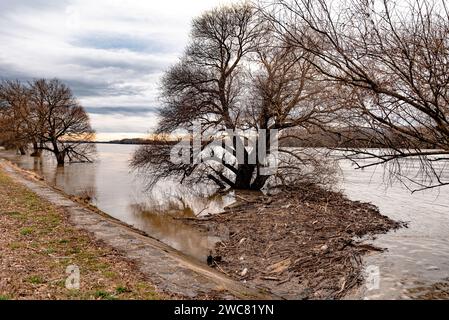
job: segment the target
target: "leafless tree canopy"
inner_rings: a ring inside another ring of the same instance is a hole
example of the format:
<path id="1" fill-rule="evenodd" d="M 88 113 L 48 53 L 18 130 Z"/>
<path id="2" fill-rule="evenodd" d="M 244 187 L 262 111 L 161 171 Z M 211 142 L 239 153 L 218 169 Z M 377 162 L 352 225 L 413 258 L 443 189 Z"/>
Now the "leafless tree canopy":
<path id="1" fill-rule="evenodd" d="M 39 155 L 41 150 L 46 150 L 54 154 L 59 165 L 63 165 L 66 160 L 72 161 L 91 161 L 90 157 L 94 151 L 94 145 L 83 143 L 93 138 L 94 132 L 91 127 L 88 115 L 67 86 L 57 79 L 51 80 L 40 79 L 26 85 L 16 81 L 4 81 L 0 88 L 0 121 L 3 125 L 0 134 L 0 139 L 7 147 L 18 148 L 23 154 L 29 145 L 34 145 L 34 155 Z"/>
<path id="2" fill-rule="evenodd" d="M 360 0 L 329 1 L 323 0 L 279 0 L 275 5 L 262 2 L 266 17 L 280 34 L 287 34 L 294 46 L 309 53 L 308 60 L 328 80 L 340 85 L 340 103 L 344 103 L 351 116 L 347 119 L 349 125 L 369 127 L 374 134 L 370 134 L 371 139 L 376 139 L 376 144 L 386 148 L 381 150 L 351 150 L 349 157 L 360 167 L 388 163 L 396 176 L 402 179 L 409 179 L 401 166 L 401 158 L 419 158 L 426 182 L 412 181 L 417 189 L 444 185 L 449 183 L 441 179 L 441 169 L 437 170 L 435 164 L 445 167 L 449 159 L 449 13 L 445 1 L 419 0 L 414 1 Z"/>
<path id="3" fill-rule="evenodd" d="M 28 103 L 30 95 L 26 87 L 22 85 L 19 81 L 5 81 L 0 84 L 0 139 L 6 147 L 20 150 L 21 154 L 25 154 L 26 152 L 29 134 L 28 136 L 28 122 L 24 119 L 27 119 L 30 112 Z"/>
<path id="4" fill-rule="evenodd" d="M 273 28 L 263 20 L 259 12 L 248 4 L 230 7 L 222 7 L 205 13 L 193 22 L 190 43 L 180 61 L 165 74 L 162 84 L 162 96 L 164 105 L 160 113 L 159 133 L 168 133 L 181 129 L 186 129 L 195 124 L 200 124 L 204 134 L 208 134 L 214 140 L 226 138 L 225 130 L 240 130 L 244 132 L 275 129 L 283 133 L 287 128 L 300 127 L 306 128 L 331 122 L 333 114 L 339 110 L 328 103 L 331 92 L 326 83 L 314 67 L 309 53 L 291 45 L 286 37 L 278 36 Z M 260 190 L 271 176 L 282 182 L 282 177 L 303 177 L 325 163 L 313 156 L 288 150 L 279 150 L 289 154 L 289 162 L 283 162 L 274 176 L 263 174 L 261 170 L 266 164 L 267 158 L 257 156 L 256 164 L 250 164 L 248 160 L 258 148 L 244 148 L 244 163 L 237 162 L 236 154 L 238 147 L 247 145 L 247 136 L 233 136 L 231 146 L 223 144 L 217 153 L 221 158 L 214 162 L 188 165 L 175 165 L 169 160 L 170 144 L 163 148 L 156 146 L 146 146 L 137 150 L 132 165 L 149 173 L 153 182 L 165 177 L 180 176 L 182 180 L 188 179 L 201 180 L 209 179 L 221 187 Z M 268 133 L 264 138 L 268 149 L 273 138 Z M 210 142 L 207 138 L 201 151 L 214 153 L 205 147 Z"/>

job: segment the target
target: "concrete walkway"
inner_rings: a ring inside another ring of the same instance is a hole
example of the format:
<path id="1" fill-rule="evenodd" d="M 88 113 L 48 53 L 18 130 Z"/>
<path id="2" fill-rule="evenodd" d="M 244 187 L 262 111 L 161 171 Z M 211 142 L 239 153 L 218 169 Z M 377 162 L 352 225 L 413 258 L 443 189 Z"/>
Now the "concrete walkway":
<path id="1" fill-rule="evenodd" d="M 32 191 L 55 206 L 64 210 L 73 224 L 77 227 L 88 231 L 97 239 L 103 241 L 120 252 L 126 257 L 135 261 L 142 272 L 147 275 L 150 281 L 161 290 L 165 292 L 185 296 L 192 299 L 199 297 L 210 296 L 225 299 L 237 298 L 242 299 L 275 299 L 277 298 L 256 288 L 250 288 L 229 278 L 204 264 L 198 262 L 155 239 L 141 234 L 137 231 L 110 217 L 101 215 L 74 202 L 61 193 L 48 186 L 42 182 L 29 179 L 21 170 L 16 168 L 7 161 L 0 160 L 0 162 L 6 173 L 16 181 L 24 185 Z"/>

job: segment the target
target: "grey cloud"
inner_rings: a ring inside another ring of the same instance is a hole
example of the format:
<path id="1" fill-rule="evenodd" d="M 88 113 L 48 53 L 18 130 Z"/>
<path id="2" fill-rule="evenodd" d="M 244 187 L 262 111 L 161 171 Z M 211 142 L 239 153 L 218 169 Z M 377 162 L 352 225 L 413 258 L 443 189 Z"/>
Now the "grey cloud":
<path id="1" fill-rule="evenodd" d="M 110 97 L 127 95 L 130 96 L 136 96 L 141 93 L 141 89 L 128 85 L 124 85 L 123 82 L 118 81 L 114 83 L 103 82 L 91 81 L 85 79 L 81 80 L 74 80 L 72 79 L 68 80 L 60 79 L 69 85 L 75 95 L 80 98 L 85 97 L 106 96 Z"/>
<path id="2" fill-rule="evenodd" d="M 133 96 L 138 95 L 141 93 L 140 89 L 129 85 L 125 85 L 120 82 L 113 83 L 93 81 L 95 80 L 81 79 L 79 80 L 58 78 L 63 82 L 67 84 L 78 98 L 89 96 L 89 97 L 96 96 L 109 96 L 109 97 L 125 95 Z M 0 80 L 7 80 L 16 79 L 22 82 L 30 82 L 38 78 L 28 74 L 26 72 L 18 71 L 12 66 L 4 64 L 0 60 Z"/>
<path id="3" fill-rule="evenodd" d="M 32 76 L 31 78 L 26 72 L 18 71 L 15 67 L 0 60 L 0 80 L 16 79 L 21 81 L 24 82 L 32 80 Z"/>
<path id="4" fill-rule="evenodd" d="M 92 96 L 99 96 L 112 93 L 114 92 L 117 93 L 117 91 L 114 91 L 110 84 L 105 82 L 99 83 L 86 80 L 62 80 L 69 85 L 73 92 L 77 97 Z"/>
<path id="5" fill-rule="evenodd" d="M 91 114 L 104 115 L 115 115 L 136 116 L 140 116 L 144 115 L 155 114 L 158 112 L 158 108 L 152 107 L 85 107 L 86 111 Z"/>
<path id="6" fill-rule="evenodd" d="M 102 69 L 111 68 L 124 71 L 130 71 L 140 75 L 145 74 L 157 73 L 164 69 L 166 63 L 162 63 L 154 59 L 154 61 L 134 61 L 117 58 L 106 58 L 99 56 L 86 56 L 73 58 L 73 63 L 80 66 L 97 69 Z"/>
<path id="7" fill-rule="evenodd" d="M 71 2 L 66 0 L 20 0 L 10 1 L 6 0 L 0 2 L 0 12 L 9 12 L 20 11 L 28 9 L 33 10 L 39 9 L 41 10 L 54 9 L 58 9 L 65 8 Z"/>
<path id="8" fill-rule="evenodd" d="M 76 46 L 100 49 L 125 49 L 131 51 L 138 52 L 167 53 L 173 51 L 169 44 L 153 39 L 149 36 L 145 38 L 141 37 L 135 37 L 125 34 L 86 34 L 78 37 L 70 43 Z"/>
<path id="9" fill-rule="evenodd" d="M 127 95 L 130 96 L 137 96 L 141 94 L 141 90 L 142 88 L 126 84 L 126 79 L 118 79 L 114 81 L 100 81 L 97 79 L 91 79 L 82 77 L 82 75 L 77 76 L 73 75 L 79 79 L 59 77 L 59 79 L 68 85 L 72 90 L 76 96 L 80 98 L 84 97 L 107 96 L 111 97 Z M 40 78 L 23 71 L 17 70 L 17 68 L 0 60 L 0 80 L 16 79 L 23 82 L 33 81 L 35 79 Z"/>
<path id="10" fill-rule="evenodd" d="M 147 131 L 157 120 L 157 88 L 159 75 L 182 54 L 184 35 L 188 30 L 187 21 L 194 12 L 186 10 L 194 5 L 179 1 L 180 8 L 174 8 L 177 2 L 132 2 L 73 0 L 0 0 L 0 42 L 2 46 L 0 54 L 0 79 L 18 79 L 22 81 L 29 81 L 35 78 L 58 78 L 69 85 L 91 115 L 94 128 L 101 132 Z M 74 19 L 74 23 L 69 23 L 69 16 Z M 177 9 L 177 13 L 173 14 L 173 9 Z"/>

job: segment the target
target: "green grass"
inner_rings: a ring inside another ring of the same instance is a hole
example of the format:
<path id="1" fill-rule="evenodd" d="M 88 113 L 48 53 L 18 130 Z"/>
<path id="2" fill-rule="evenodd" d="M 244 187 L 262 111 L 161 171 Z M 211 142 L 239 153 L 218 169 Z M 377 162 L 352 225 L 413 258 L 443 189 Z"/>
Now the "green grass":
<path id="1" fill-rule="evenodd" d="M 43 251 L 47 254 L 53 254 L 57 251 L 53 248 L 50 247 L 44 250 L 46 251 Z"/>
<path id="2" fill-rule="evenodd" d="M 116 289 L 116 293 L 119 294 L 121 294 L 130 292 L 132 291 L 127 288 L 123 286 L 118 286 Z"/>
<path id="3" fill-rule="evenodd" d="M 10 249 L 15 250 L 20 248 L 24 245 L 20 242 L 13 242 L 9 244 Z"/>
<path id="4" fill-rule="evenodd" d="M 4 212 L 3 214 L 14 217 L 18 217 L 22 216 L 22 213 L 21 212 L 13 211 L 11 212 Z"/>
<path id="5" fill-rule="evenodd" d="M 26 236 L 32 234 L 34 231 L 34 229 L 29 227 L 25 227 L 27 228 L 24 228 L 20 230 L 20 234 L 23 236 Z"/>
<path id="6" fill-rule="evenodd" d="M 81 253 L 81 249 L 78 247 L 72 247 L 71 249 L 70 247 L 69 254 L 73 255 L 74 254 L 79 254 Z"/>
<path id="7" fill-rule="evenodd" d="M 108 278 L 115 278 L 119 276 L 116 272 L 105 270 L 107 271 L 103 271 L 103 275 Z"/>
<path id="8" fill-rule="evenodd" d="M 24 221 L 28 219 L 27 218 L 26 215 L 21 212 L 13 211 L 9 212 L 6 212 L 0 213 L 10 217 L 11 217 L 20 221 Z"/>
<path id="9" fill-rule="evenodd" d="M 99 290 L 94 293 L 94 295 L 97 299 L 98 298 L 105 300 L 116 300 L 117 298 L 109 293 L 105 291 L 101 290 Z"/>
<path id="10" fill-rule="evenodd" d="M 35 284 L 42 284 L 46 282 L 42 279 L 42 277 L 35 275 L 30 277 L 26 280 L 30 283 Z"/>

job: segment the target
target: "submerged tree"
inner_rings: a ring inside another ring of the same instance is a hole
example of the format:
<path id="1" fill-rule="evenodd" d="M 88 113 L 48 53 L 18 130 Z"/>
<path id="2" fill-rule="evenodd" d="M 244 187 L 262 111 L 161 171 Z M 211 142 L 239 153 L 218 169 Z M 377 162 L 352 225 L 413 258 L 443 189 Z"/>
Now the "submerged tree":
<path id="1" fill-rule="evenodd" d="M 278 150 L 289 156 L 276 156 L 280 163 L 275 171 L 265 170 L 273 157 L 267 153 L 260 152 L 261 148 L 271 149 L 278 133 L 281 137 L 285 130 L 295 127 L 308 127 L 329 122 L 331 111 L 328 103 L 329 91 L 325 82 L 321 80 L 310 62 L 303 56 L 307 53 L 291 46 L 285 37 L 275 38 L 275 34 L 250 5 L 217 8 L 194 20 L 191 35 L 191 42 L 180 62 L 165 74 L 162 84 L 162 96 L 164 105 L 160 113 L 160 120 L 157 133 L 166 134 L 195 126 L 201 126 L 202 144 L 198 146 L 199 152 L 195 153 L 195 137 L 191 135 L 186 144 L 192 147 L 187 162 L 175 163 L 169 157 L 174 144 L 168 141 L 165 146 L 145 146 L 138 149 L 131 164 L 135 167 L 150 173 L 152 184 L 165 177 L 181 177 L 181 180 L 211 180 L 220 187 L 260 190 L 272 176 L 278 182 L 306 176 L 320 166 L 324 166 L 325 161 L 316 161 L 315 157 L 296 153 L 291 150 Z M 195 161 L 199 155 L 210 160 L 205 162 Z M 215 141 L 214 146 L 210 147 L 210 141 Z"/>
<path id="2" fill-rule="evenodd" d="M 18 81 L 3 81 L 0 85 L 0 140 L 5 147 L 18 150 L 23 156 L 26 152 L 29 140 L 29 122 L 27 121 L 30 111 L 29 104 L 30 92 L 28 88 Z"/>
<path id="3" fill-rule="evenodd" d="M 34 126 L 32 127 L 34 140 L 32 142 L 39 142 L 38 149 L 49 151 L 55 155 L 58 165 L 63 165 L 67 159 L 71 162 L 90 162 L 92 154 L 95 150 L 94 145 L 87 143 L 93 139 L 95 133 L 90 124 L 89 116 L 72 93 L 69 87 L 57 79 L 51 80 L 40 79 L 33 82 L 31 86 L 31 107 Z"/>
<path id="4" fill-rule="evenodd" d="M 94 133 L 91 127 L 88 115 L 67 86 L 57 79 L 51 80 L 41 79 L 25 85 L 18 81 L 3 81 L 0 86 L 0 142 L 8 148 L 13 148 L 19 150 L 24 155 L 29 146 L 33 146 L 33 156 L 40 156 L 42 150 L 47 150 L 55 155 L 58 165 L 63 165 L 67 159 L 71 162 L 76 161 L 91 161 L 91 156 L 95 149 L 92 144 L 84 143 L 92 140 Z"/>
<path id="5" fill-rule="evenodd" d="M 288 33 L 291 42 L 296 47 L 309 53 L 308 59 L 325 78 L 340 85 L 341 101 L 345 103 L 350 113 L 348 125 L 369 127 L 367 140 L 384 148 L 375 150 L 365 149 L 350 150 L 348 157 L 361 168 L 381 164 L 390 164 L 391 172 L 416 190 L 449 184 L 442 174 L 449 160 L 449 14 L 445 1 L 424 0 L 407 2 L 403 5 L 389 0 L 376 1 L 350 0 L 331 2 L 324 0 L 281 0 L 265 15 L 280 34 Z M 417 179 L 408 175 L 403 165 L 408 158 L 419 159 L 422 176 Z"/>

